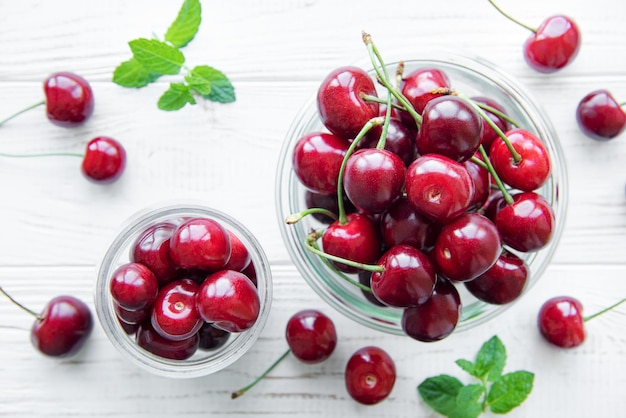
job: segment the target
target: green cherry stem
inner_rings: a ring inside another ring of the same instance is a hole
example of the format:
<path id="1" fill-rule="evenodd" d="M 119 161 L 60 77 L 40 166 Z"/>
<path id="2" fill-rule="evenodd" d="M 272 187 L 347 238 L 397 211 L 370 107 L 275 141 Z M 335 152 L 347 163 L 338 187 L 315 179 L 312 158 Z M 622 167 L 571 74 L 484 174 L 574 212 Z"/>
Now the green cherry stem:
<path id="1" fill-rule="evenodd" d="M 511 195 L 506 188 L 504 184 L 493 167 L 491 163 L 487 154 L 482 145 L 479 145 L 478 151 L 483 159 L 483 160 L 473 157 L 470 159 L 475 163 L 479 164 L 488 170 L 499 189 L 502 193 L 505 200 L 507 204 L 511 205 L 514 201 Z"/>
<path id="2" fill-rule="evenodd" d="M 60 152 L 62 153 L 49 153 L 27 154 L 20 154 L 0 153 L 0 157 L 15 158 L 20 158 L 41 157 L 50 157 L 54 156 L 71 157 L 78 157 L 83 158 L 85 154 L 73 153 L 66 153 Z"/>
<path id="3" fill-rule="evenodd" d="M 316 242 L 321 236 L 321 233 L 318 231 L 312 231 L 307 237 L 305 241 L 305 246 L 308 250 L 317 255 L 325 258 L 329 260 L 344 264 L 353 267 L 371 272 L 380 272 L 384 271 L 384 267 L 380 265 L 374 265 L 357 262 L 332 255 L 326 253 L 322 251 L 317 247 Z"/>
<path id="4" fill-rule="evenodd" d="M 534 33 L 536 33 L 537 29 L 523 23 L 502 10 L 493 0 L 488 0 L 491 5 L 501 14 L 508 19 L 517 24 L 525 28 Z"/>
<path id="5" fill-rule="evenodd" d="M 32 109 L 45 104 L 45 100 L 41 101 L 27 107 L 8 117 L 0 121 L 0 126 L 1 126 L 6 122 L 16 117 L 21 114 L 26 112 Z"/>
<path id="6" fill-rule="evenodd" d="M 266 371 L 256 378 L 256 379 L 246 386 L 236 391 L 231 393 L 231 399 L 235 399 L 245 394 L 248 390 L 252 388 L 266 376 L 279 364 L 288 356 L 292 349 L 287 349 L 287 351 L 282 354 L 278 359 L 274 361 Z"/>
<path id="7" fill-rule="evenodd" d="M 41 316 L 37 313 L 30 309 L 25 306 L 17 301 L 10 295 L 1 287 L 0 288 L 0 293 L 1 293 L 5 296 L 13 303 L 25 311 L 32 315 L 39 320 L 41 319 Z"/>
<path id="8" fill-rule="evenodd" d="M 506 121 L 517 128 L 519 128 L 520 124 L 515 120 L 506 114 L 502 112 L 495 108 L 485 104 L 476 102 L 477 105 L 482 109 L 493 114 L 502 119 Z"/>
<path id="9" fill-rule="evenodd" d="M 625 302 L 626 302 L 626 298 L 623 299 L 608 307 L 598 312 L 583 318 L 583 321 L 586 322 L 609 311 L 620 305 Z"/>
<path id="10" fill-rule="evenodd" d="M 338 220 L 338 216 L 331 211 L 323 208 L 311 208 L 301 212 L 292 214 L 285 218 L 285 224 L 291 225 L 296 223 L 306 216 L 313 214 L 322 214 L 331 217 L 334 221 Z"/>

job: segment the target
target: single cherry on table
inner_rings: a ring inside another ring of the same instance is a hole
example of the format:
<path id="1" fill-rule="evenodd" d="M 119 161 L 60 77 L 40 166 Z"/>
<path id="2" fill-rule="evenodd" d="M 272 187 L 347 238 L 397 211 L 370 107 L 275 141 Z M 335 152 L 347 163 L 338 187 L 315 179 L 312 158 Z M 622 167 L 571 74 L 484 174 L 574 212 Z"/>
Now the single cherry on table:
<path id="1" fill-rule="evenodd" d="M 590 138 L 600 141 L 606 141 L 612 139 L 621 134 L 626 126 L 626 113 L 623 108 L 624 103 L 619 103 L 611 93 L 605 89 L 599 89 L 591 92 L 581 99 L 576 110 L 576 120 L 581 131 Z"/>

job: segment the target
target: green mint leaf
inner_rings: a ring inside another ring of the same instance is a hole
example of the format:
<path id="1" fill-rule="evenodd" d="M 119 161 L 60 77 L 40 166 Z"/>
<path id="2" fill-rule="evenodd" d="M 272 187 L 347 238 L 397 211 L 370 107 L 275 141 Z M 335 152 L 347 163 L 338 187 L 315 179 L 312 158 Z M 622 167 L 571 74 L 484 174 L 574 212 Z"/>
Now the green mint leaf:
<path id="1" fill-rule="evenodd" d="M 195 36 L 199 28 L 201 21 L 201 5 L 199 0 L 185 0 L 175 20 L 168 29 L 165 35 L 165 40 L 169 42 L 176 47 L 179 48 L 186 46 Z"/>
<path id="2" fill-rule="evenodd" d="M 181 67 L 185 60 L 184 56 L 178 49 L 158 40 L 152 39 L 139 38 L 129 42 L 129 45 L 133 53 L 134 58 L 146 68 L 147 70 L 161 74 L 167 74 L 174 75 L 179 73 Z"/>
<path id="3" fill-rule="evenodd" d="M 456 400 L 457 396 L 464 385 L 456 378 L 448 375 L 440 375 L 425 379 L 417 388 L 420 395 L 426 404 L 439 413 L 446 416 L 455 411 L 457 405 Z"/>
<path id="4" fill-rule="evenodd" d="M 473 362 L 463 359 L 457 359 L 455 363 L 462 369 L 468 373 L 473 376 L 476 376 L 477 372 L 476 371 L 476 366 Z"/>
<path id="5" fill-rule="evenodd" d="M 197 66 L 186 76 L 186 80 L 189 84 L 191 88 L 206 99 L 217 102 L 224 103 L 234 102 L 236 99 L 233 85 L 224 73 L 212 67 L 206 65 Z"/>
<path id="6" fill-rule="evenodd" d="M 483 406 L 481 400 L 481 398 L 484 392 L 484 387 L 480 384 L 470 384 L 462 387 L 459 391 L 456 398 L 456 408 L 448 414 L 448 418 L 477 418 L 483 411 Z"/>
<path id="7" fill-rule="evenodd" d="M 508 373 L 495 380 L 492 385 L 487 396 L 487 401 L 492 412 L 499 414 L 505 414 L 521 404 L 525 400 L 532 390 L 534 378 L 534 374 L 527 371 L 515 371 L 517 372 Z"/>
<path id="8" fill-rule="evenodd" d="M 182 83 L 171 83 L 169 89 L 158 99 L 158 108 L 162 110 L 172 111 L 177 110 L 183 107 L 187 104 L 197 104 L 194 97 L 188 86 Z"/>
<path id="9" fill-rule="evenodd" d="M 139 88 L 155 81 L 160 75 L 160 74 L 149 71 L 140 63 L 136 59 L 132 58 L 131 59 L 121 63 L 114 71 L 113 78 L 113 82 L 124 87 Z"/>
<path id="10" fill-rule="evenodd" d="M 482 379 L 482 378 L 486 377 L 487 381 L 492 382 L 498 378 L 502 374 L 506 361 L 506 350 L 500 339 L 496 335 L 483 344 L 483 345 L 477 354 L 475 364 L 475 376 Z"/>

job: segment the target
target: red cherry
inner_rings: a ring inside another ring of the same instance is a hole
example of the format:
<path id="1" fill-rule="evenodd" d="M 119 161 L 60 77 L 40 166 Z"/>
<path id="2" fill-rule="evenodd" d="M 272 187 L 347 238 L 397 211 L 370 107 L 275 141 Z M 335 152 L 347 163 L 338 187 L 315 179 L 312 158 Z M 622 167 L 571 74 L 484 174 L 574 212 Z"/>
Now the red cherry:
<path id="1" fill-rule="evenodd" d="M 391 247 L 400 244 L 405 244 L 410 245 L 422 251 L 428 251 L 434 247 L 435 241 L 439 231 L 439 227 L 416 210 L 406 197 L 399 197 L 391 206 L 388 210 L 383 213 L 379 222 L 381 228 L 383 241 L 386 246 Z"/>
<path id="2" fill-rule="evenodd" d="M 218 222 L 212 219 L 206 218 L 193 218 L 187 220 L 178 226 L 170 239 L 170 255 L 175 264 L 179 267 L 187 269 L 192 268 L 198 269 L 215 270 L 223 268 L 230 258 L 232 249 L 229 236 L 227 230 Z"/>
<path id="3" fill-rule="evenodd" d="M 170 256 L 170 239 L 173 233 L 176 228 L 175 224 L 168 222 L 160 222 L 149 227 L 141 233 L 131 247 L 131 251 L 130 258 L 132 262 L 140 263 L 146 266 L 153 272 L 157 279 L 160 286 L 162 286 L 174 279 L 176 268 Z"/>
<path id="4" fill-rule="evenodd" d="M 395 384 L 396 376 L 395 364 L 389 355 L 379 347 L 368 346 L 360 349 L 353 353 L 346 365 L 345 372 L 345 380 L 346 388 L 350 396 L 356 401 L 365 405 L 373 405 L 380 402 L 389 396 Z"/>
<path id="5" fill-rule="evenodd" d="M 482 121 L 483 127 L 481 138 L 481 143 L 486 151 L 489 152 L 491 145 L 495 139 L 499 138 L 499 136 L 494 129 L 490 126 L 488 122 L 483 119 Z M 506 115 L 506 111 L 499 103 L 488 97 L 476 96 L 471 98 L 475 103 L 488 106 Z M 503 132 L 509 131 L 509 123 L 504 119 L 486 109 L 483 109 L 484 112 L 491 121 Z"/>
<path id="6" fill-rule="evenodd" d="M 224 346 L 230 337 L 231 333 L 227 331 L 217 328 L 210 323 L 204 322 L 202 326 L 198 332 L 199 340 L 199 349 L 211 351 L 216 350 Z"/>
<path id="7" fill-rule="evenodd" d="M 136 310 L 130 310 L 126 309 L 115 303 L 113 305 L 114 311 L 118 320 L 123 324 L 128 325 L 139 325 L 149 318 L 152 310 L 152 305 L 144 309 Z"/>
<path id="8" fill-rule="evenodd" d="M 538 315 L 538 326 L 541 334 L 548 342 L 559 347 L 566 348 L 571 348 L 576 347 L 584 342 L 586 335 L 584 325 L 584 319 L 582 315 L 583 307 L 580 301 L 574 298 L 565 296 L 559 296 L 547 300 L 542 306 Z"/>
<path id="9" fill-rule="evenodd" d="M 403 77 L 401 85 L 401 92 L 409 101 L 418 114 L 422 114 L 424 108 L 429 101 L 442 95 L 442 93 L 434 93 L 434 90 L 450 88 L 450 81 L 447 75 L 443 70 L 436 68 L 419 68 Z M 402 119 L 409 126 L 414 126 L 415 122 L 406 111 L 400 113 Z"/>
<path id="10" fill-rule="evenodd" d="M 626 125 L 626 113 L 610 92 L 604 89 L 600 89 L 587 94 L 579 103 L 576 110 L 576 118 L 579 127 L 584 134 L 595 140 L 603 141 L 611 139 L 617 136 L 623 132 Z"/>
<path id="11" fill-rule="evenodd" d="M 196 309 L 196 295 L 198 291 L 198 287 L 197 283 L 190 279 L 181 279 L 167 284 L 160 290 L 152 308 L 151 321 L 152 326 L 158 334 L 167 339 L 177 341 L 185 340 L 198 332 L 202 325 L 202 321 Z"/>
<path id="12" fill-rule="evenodd" d="M 239 271 L 243 272 L 247 268 L 251 261 L 251 257 L 245 244 L 241 241 L 237 235 L 232 232 L 233 231 L 228 230 L 231 246 L 231 255 L 224 269 L 231 270 Z"/>
<path id="13" fill-rule="evenodd" d="M 547 73 L 551 73 L 563 68 L 571 62 L 577 55 L 580 47 L 581 39 L 580 33 L 577 25 L 571 18 L 561 15 L 556 15 L 545 19 L 536 30 L 535 33 L 528 38 L 524 45 L 524 57 L 529 66 L 540 72 Z"/>
<path id="14" fill-rule="evenodd" d="M 158 282 L 152 271 L 144 265 L 139 263 L 126 263 L 116 269 L 112 276 L 110 283 L 110 290 L 112 298 L 119 306 L 125 309 L 134 311 L 144 309 L 150 306 L 156 298 L 159 290 Z"/>
<path id="15" fill-rule="evenodd" d="M 474 187 L 474 193 L 472 201 L 468 210 L 477 209 L 481 208 L 487 201 L 491 193 L 492 178 L 488 170 L 471 160 L 468 160 L 463 163 L 473 181 Z M 481 159 L 480 157 L 476 156 L 477 158 Z"/>
<path id="16" fill-rule="evenodd" d="M 81 167 L 83 174 L 90 180 L 97 183 L 111 183 L 117 180 L 122 174 L 125 168 L 126 162 L 126 152 L 122 145 L 117 141 L 112 138 L 102 136 L 94 138 L 88 142 Z"/>
<path id="17" fill-rule="evenodd" d="M 384 149 L 394 153 L 399 156 L 407 167 L 416 157 L 415 133 L 407 128 L 400 119 L 392 117 L 389 122 Z M 372 128 L 360 141 L 357 146 L 359 148 L 376 148 L 382 132 L 382 127 L 377 125 Z"/>
<path id="18" fill-rule="evenodd" d="M 478 299 L 487 303 L 502 305 L 510 303 L 515 300 L 522 294 L 527 282 L 529 274 L 529 269 L 524 260 L 512 253 L 503 252 L 495 263 L 489 270 L 472 280 L 464 283 L 469 292 Z"/>
<path id="19" fill-rule="evenodd" d="M 543 197 L 533 192 L 524 192 L 512 195 L 514 202 L 501 208 L 495 216 L 495 223 L 502 239 L 503 243 L 518 251 L 527 252 L 536 251 L 546 246 L 552 237 L 555 220 L 554 212 L 548 201 Z"/>
<path id="20" fill-rule="evenodd" d="M 139 346 L 157 356 L 169 359 L 178 360 L 185 360 L 191 357 L 197 350 L 199 346 L 199 337 L 197 333 L 186 339 L 178 341 L 164 338 L 153 329 L 149 320 L 140 325 L 136 334 L 136 341 Z"/>
<path id="21" fill-rule="evenodd" d="M 241 332 L 250 328 L 255 324 L 260 312 L 260 299 L 256 288 L 247 276 L 240 272 L 229 270 L 223 270 L 212 274 L 206 278 L 198 290 L 196 298 L 196 307 L 200 316 L 204 321 L 213 323 L 215 327 L 231 332 Z"/>
<path id="22" fill-rule="evenodd" d="M 54 124 L 59 126 L 68 127 L 84 122 L 92 115 L 94 108 L 94 99 L 92 90 L 88 82 L 82 77 L 76 74 L 65 72 L 60 72 L 50 75 L 44 82 L 44 91 L 46 98 L 46 111 L 48 119 Z"/>
<path id="23" fill-rule="evenodd" d="M 291 317 L 287 324 L 285 333 L 286 339 L 291 351 L 296 358 L 301 361 L 308 364 L 315 364 L 325 361 L 333 352 L 337 343 L 337 335 L 333 321 L 326 315 L 316 310 L 311 309 L 307 309 L 298 312 Z"/>
<path id="24" fill-rule="evenodd" d="M 377 96 L 376 88 L 372 79 L 363 69 L 352 66 L 344 66 L 334 70 L 322 81 L 317 94 L 317 106 L 321 121 L 331 133 L 348 140 L 354 139 L 367 121 L 377 116 L 379 111 L 379 103 L 364 100 L 363 95 Z"/>

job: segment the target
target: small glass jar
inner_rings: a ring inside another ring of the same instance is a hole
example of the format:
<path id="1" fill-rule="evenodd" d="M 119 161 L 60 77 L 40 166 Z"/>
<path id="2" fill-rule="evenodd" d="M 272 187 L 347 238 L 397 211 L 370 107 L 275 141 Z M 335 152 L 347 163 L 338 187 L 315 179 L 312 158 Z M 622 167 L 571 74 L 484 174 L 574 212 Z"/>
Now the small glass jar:
<path id="1" fill-rule="evenodd" d="M 389 73 L 393 75 L 400 61 L 404 62 L 404 75 L 418 68 L 439 68 L 448 75 L 452 88 L 470 97 L 475 96 L 489 97 L 502 105 L 509 116 L 523 127 L 542 139 L 550 154 L 552 169 L 550 178 L 537 192 L 546 198 L 553 207 L 556 221 L 551 240 L 548 245 L 539 251 L 520 255 L 528 263 L 530 276 L 524 290 L 524 294 L 539 280 L 547 267 L 558 245 L 564 225 L 567 206 L 567 178 L 565 158 L 555 130 L 546 113 L 526 89 L 495 65 L 484 60 L 452 51 L 431 50 L 402 57 L 402 51 L 393 51 L 390 59 L 383 53 Z M 357 322 L 377 330 L 398 335 L 404 335 L 401 325 L 402 310 L 389 307 L 378 306 L 368 301 L 361 290 L 336 274 L 320 257 L 306 249 L 304 242 L 311 230 L 324 227 L 310 215 L 292 225 L 285 224 L 285 217 L 306 210 L 305 195 L 306 189 L 298 180 L 292 167 L 292 154 L 297 141 L 306 134 L 316 131 L 328 132 L 321 122 L 317 112 L 316 95 L 313 95 L 304 105 L 289 128 L 281 151 L 276 179 L 276 207 L 282 236 L 294 264 L 314 291 L 339 312 Z M 466 330 L 497 316 L 512 304 L 494 305 L 477 300 L 463 286 L 457 285 L 462 301 L 462 315 L 456 331 Z M 371 62 L 355 64 L 373 73 Z M 421 58 L 410 59 L 413 55 Z M 382 98 L 387 94 L 382 90 Z"/>
<path id="2" fill-rule="evenodd" d="M 124 223 L 103 256 L 98 269 L 95 293 L 95 305 L 98 318 L 108 338 L 126 359 L 145 370 L 157 375 L 176 378 L 190 378 L 208 375 L 224 369 L 242 357 L 253 345 L 258 338 L 268 318 L 272 299 L 272 280 L 270 266 L 265 254 L 258 241 L 244 225 L 226 214 L 198 203 L 181 202 L 146 209 L 134 215 Z M 173 360 L 155 355 L 139 346 L 132 335 L 128 335 L 122 327 L 116 315 L 110 290 L 110 281 L 115 270 L 121 265 L 129 262 L 133 245 L 139 234 L 155 224 L 166 221 L 175 223 L 191 217 L 209 218 L 215 220 L 238 237 L 247 248 L 256 272 L 256 280 L 260 303 L 260 312 L 255 324 L 248 330 L 238 333 L 232 333 L 224 345 L 214 350 L 205 350 L 199 349 L 187 360 Z"/>

